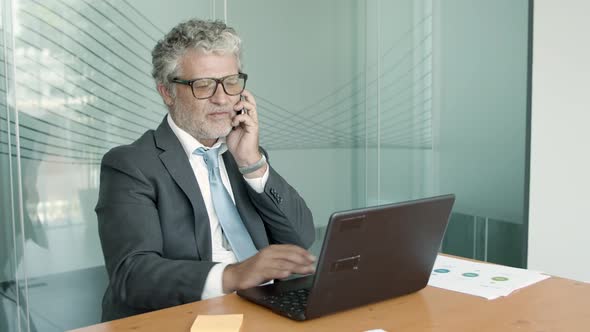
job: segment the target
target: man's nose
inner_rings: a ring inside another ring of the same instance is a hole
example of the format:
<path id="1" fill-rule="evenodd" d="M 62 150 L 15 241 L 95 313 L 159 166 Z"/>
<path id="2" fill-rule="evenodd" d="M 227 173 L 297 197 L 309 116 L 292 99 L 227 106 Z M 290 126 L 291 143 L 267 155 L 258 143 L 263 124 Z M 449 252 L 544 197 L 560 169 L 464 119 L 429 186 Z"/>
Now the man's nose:
<path id="1" fill-rule="evenodd" d="M 213 103 L 218 104 L 224 104 L 228 102 L 229 98 L 230 97 L 226 94 L 221 82 L 217 82 L 215 93 L 210 97 L 210 101 Z"/>

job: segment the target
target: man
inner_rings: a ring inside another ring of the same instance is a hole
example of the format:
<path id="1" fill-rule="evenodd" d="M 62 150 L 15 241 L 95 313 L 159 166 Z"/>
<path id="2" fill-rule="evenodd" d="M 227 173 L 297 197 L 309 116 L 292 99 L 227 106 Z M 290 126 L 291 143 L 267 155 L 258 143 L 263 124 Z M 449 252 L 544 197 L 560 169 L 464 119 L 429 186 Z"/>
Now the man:
<path id="1" fill-rule="evenodd" d="M 134 143 L 112 149 L 102 159 L 99 198 L 96 209 L 99 225 L 99 233 L 110 281 L 103 300 L 103 321 L 109 320 L 229 293 L 290 275 L 312 273 L 315 258 L 306 250 L 315 239 L 311 212 L 298 194 L 267 162 L 265 153 L 258 147 L 259 133 L 256 103 L 252 94 L 244 89 L 247 76 L 240 71 L 241 41 L 233 29 L 220 22 L 190 20 L 175 27 L 156 45 L 152 53 L 153 73 L 158 90 L 169 112 L 157 129 L 148 131 Z"/>

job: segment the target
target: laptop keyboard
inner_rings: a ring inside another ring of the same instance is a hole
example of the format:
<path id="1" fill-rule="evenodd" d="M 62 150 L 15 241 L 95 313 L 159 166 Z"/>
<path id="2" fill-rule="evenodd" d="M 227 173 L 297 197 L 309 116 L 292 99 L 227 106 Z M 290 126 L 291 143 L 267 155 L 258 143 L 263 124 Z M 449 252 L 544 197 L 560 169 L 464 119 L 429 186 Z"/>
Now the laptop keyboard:
<path id="1" fill-rule="evenodd" d="M 304 312 L 307 304 L 307 300 L 309 293 L 309 289 L 299 289 L 285 292 L 278 295 L 274 295 L 266 296 L 262 300 L 272 307 L 278 308 L 283 311 L 292 313 L 299 314 Z"/>

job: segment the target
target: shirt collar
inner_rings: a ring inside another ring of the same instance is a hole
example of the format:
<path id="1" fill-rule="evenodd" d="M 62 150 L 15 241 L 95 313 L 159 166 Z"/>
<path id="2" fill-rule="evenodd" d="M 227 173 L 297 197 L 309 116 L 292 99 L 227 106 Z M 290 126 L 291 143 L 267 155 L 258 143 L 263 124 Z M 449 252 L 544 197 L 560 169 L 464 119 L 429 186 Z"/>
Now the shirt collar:
<path id="1" fill-rule="evenodd" d="M 176 136 L 179 140 L 188 158 L 190 158 L 194 151 L 203 146 L 206 150 L 219 147 L 219 155 L 227 151 L 226 138 L 221 136 L 211 148 L 205 146 L 192 136 L 182 129 L 176 125 L 169 113 L 167 116 L 167 121 L 170 127 Z"/>

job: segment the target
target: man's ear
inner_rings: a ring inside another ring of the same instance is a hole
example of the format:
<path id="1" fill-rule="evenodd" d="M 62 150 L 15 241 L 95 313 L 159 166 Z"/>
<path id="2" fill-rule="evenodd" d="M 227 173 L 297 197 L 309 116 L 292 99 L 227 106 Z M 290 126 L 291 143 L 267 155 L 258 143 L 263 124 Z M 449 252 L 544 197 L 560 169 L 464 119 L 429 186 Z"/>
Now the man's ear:
<path id="1" fill-rule="evenodd" d="M 158 85 L 157 83 L 157 89 L 159 93 L 162 97 L 164 101 L 165 104 L 170 107 L 174 104 L 174 99 L 172 95 L 171 95 L 169 91 L 163 84 L 159 83 Z"/>

